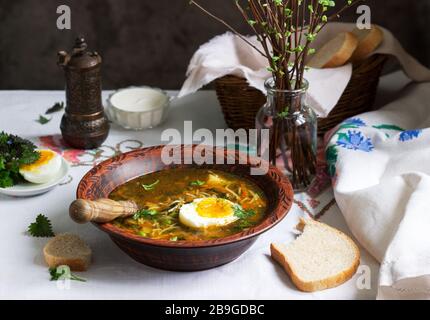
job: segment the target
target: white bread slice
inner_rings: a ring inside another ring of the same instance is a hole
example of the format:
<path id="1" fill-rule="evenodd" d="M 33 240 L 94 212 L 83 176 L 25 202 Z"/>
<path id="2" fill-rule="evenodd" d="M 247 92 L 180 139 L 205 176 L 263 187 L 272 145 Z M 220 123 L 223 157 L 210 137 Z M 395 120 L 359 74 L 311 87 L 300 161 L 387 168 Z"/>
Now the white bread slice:
<path id="1" fill-rule="evenodd" d="M 352 32 L 357 38 L 359 43 L 351 58 L 351 62 L 358 62 L 363 60 L 376 50 L 382 42 L 384 37 L 383 31 L 379 27 L 372 25 L 371 29 L 365 29 L 361 30 L 356 27 Z"/>
<path id="2" fill-rule="evenodd" d="M 46 262 L 51 269 L 62 265 L 68 265 L 72 271 L 86 271 L 90 265 L 92 252 L 90 248 L 79 236 L 72 234 L 62 234 L 56 236 L 47 243 L 44 248 L 43 251 Z"/>
<path id="3" fill-rule="evenodd" d="M 343 233 L 325 224 L 309 219 L 302 219 L 297 227 L 302 233 L 297 239 L 287 246 L 282 244 L 271 244 L 271 254 L 272 258 L 282 265 L 297 288 L 305 292 L 312 292 L 335 287 L 340 285 L 350 279 L 356 272 L 360 262 L 360 253 L 358 248 L 354 242 L 347 236 Z"/>
<path id="4" fill-rule="evenodd" d="M 322 47 L 316 51 L 315 55 L 311 58 L 307 65 L 312 68 L 318 68 L 316 69 L 327 68 L 334 68 L 342 66 L 349 61 L 352 55 L 357 48 L 358 42 L 356 36 L 348 32 L 338 34 L 338 35 L 333 39 L 328 42 Z"/>

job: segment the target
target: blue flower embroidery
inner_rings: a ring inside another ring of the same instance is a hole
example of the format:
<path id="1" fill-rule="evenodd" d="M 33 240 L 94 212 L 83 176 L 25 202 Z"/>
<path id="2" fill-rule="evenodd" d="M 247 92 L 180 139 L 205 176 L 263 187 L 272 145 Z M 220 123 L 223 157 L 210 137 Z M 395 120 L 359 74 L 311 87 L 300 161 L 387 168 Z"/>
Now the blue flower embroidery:
<path id="1" fill-rule="evenodd" d="M 399 139 L 403 142 L 412 140 L 419 137 L 419 136 L 422 132 L 422 130 L 408 130 L 403 132 L 402 132 Z"/>
<path id="2" fill-rule="evenodd" d="M 347 125 L 349 125 L 359 127 L 365 127 L 366 125 L 366 123 L 362 120 L 358 118 L 350 118 L 352 119 L 348 119 L 342 124 Z"/>
<path id="3" fill-rule="evenodd" d="M 363 136 L 361 132 L 353 131 L 348 131 L 348 134 L 342 133 L 338 134 L 339 138 L 336 144 L 347 149 L 352 150 L 358 150 L 366 152 L 371 152 L 374 148 L 374 147 L 370 138 L 367 138 Z"/>

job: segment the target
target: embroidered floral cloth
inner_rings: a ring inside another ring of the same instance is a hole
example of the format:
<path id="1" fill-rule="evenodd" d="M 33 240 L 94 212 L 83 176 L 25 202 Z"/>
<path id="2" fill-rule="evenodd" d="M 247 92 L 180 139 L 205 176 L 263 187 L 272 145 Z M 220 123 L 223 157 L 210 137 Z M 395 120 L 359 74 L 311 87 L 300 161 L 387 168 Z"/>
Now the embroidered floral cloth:
<path id="1" fill-rule="evenodd" d="M 402 98 L 390 104 L 378 111 L 367 113 L 344 122 L 333 135 L 328 146 L 326 154 L 329 172 L 333 179 L 335 198 L 351 230 L 360 242 L 381 264 L 379 276 L 379 288 L 378 297 L 382 299 L 399 298 L 407 298 L 430 299 L 430 83 L 408 85 L 401 94 Z"/>
<path id="2" fill-rule="evenodd" d="M 179 97 L 192 93 L 216 79 L 230 74 L 246 78 L 250 85 L 265 93 L 264 81 L 272 75 L 267 70 L 267 60 L 238 37 L 230 33 L 216 37 L 200 47 L 191 60 L 187 72 L 187 78 L 180 92 Z M 331 69 L 310 69 L 305 76 L 309 83 L 308 99 L 311 106 L 320 117 L 326 117 L 337 103 L 349 82 L 352 74 L 352 65 L 348 64 L 342 67 Z M 409 78 L 415 81 L 430 81 L 430 71 L 419 63 L 405 51 L 397 39 L 387 30 L 382 28 L 384 33 L 384 41 L 375 53 L 387 54 L 395 56 Z M 353 30 L 356 24 L 344 23 L 330 23 L 320 32 L 313 46 L 317 49 L 340 33 Z M 255 37 L 250 37 L 249 41 L 257 46 L 262 46 Z"/>

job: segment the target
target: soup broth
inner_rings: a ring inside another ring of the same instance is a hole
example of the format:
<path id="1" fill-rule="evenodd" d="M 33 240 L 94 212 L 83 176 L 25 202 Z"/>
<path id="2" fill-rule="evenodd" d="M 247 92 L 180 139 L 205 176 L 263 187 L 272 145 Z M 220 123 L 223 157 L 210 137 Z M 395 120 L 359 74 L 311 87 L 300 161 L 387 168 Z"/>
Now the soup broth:
<path id="1" fill-rule="evenodd" d="M 160 239 L 174 241 L 197 241 L 215 239 L 232 235 L 259 224 L 264 218 L 267 205 L 267 200 L 261 189 L 254 183 L 244 178 L 221 171 L 200 169 L 171 169 L 149 174 L 130 181 L 114 190 L 109 197 L 114 200 L 132 200 L 136 202 L 141 210 L 131 217 L 117 219 L 112 223 L 130 233 L 153 239 Z"/>

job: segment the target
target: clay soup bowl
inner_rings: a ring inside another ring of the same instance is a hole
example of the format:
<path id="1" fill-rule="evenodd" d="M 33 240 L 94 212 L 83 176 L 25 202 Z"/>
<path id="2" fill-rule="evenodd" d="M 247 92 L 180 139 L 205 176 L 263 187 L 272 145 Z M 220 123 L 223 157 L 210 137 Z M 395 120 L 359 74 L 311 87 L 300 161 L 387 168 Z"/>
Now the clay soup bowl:
<path id="1" fill-rule="evenodd" d="M 108 197 L 113 190 L 126 182 L 143 175 L 162 170 L 191 167 L 220 170 L 240 176 L 250 180 L 257 184 L 264 192 L 268 200 L 266 217 L 259 225 L 228 237 L 205 241 L 177 241 L 155 240 L 128 233 L 110 223 L 99 224 L 94 223 L 99 229 L 107 233 L 118 247 L 138 262 L 157 268 L 176 271 L 193 271 L 213 268 L 233 261 L 246 251 L 257 239 L 259 235 L 269 230 L 282 220 L 290 210 L 294 195 L 290 182 L 277 168 L 270 166 L 268 172 L 264 175 L 251 175 L 250 171 L 255 159 L 249 158 L 246 164 L 223 165 L 213 164 L 206 164 L 200 165 L 194 164 L 166 165 L 162 162 L 161 155 L 163 146 L 158 146 L 133 151 L 115 157 L 101 163 L 95 167 L 84 176 L 78 187 L 77 198 L 81 199 L 94 200 Z M 237 160 L 240 153 L 213 148 L 214 157 L 217 154 L 225 159 L 233 157 Z M 194 150 L 195 146 L 176 146 L 182 154 Z"/>

